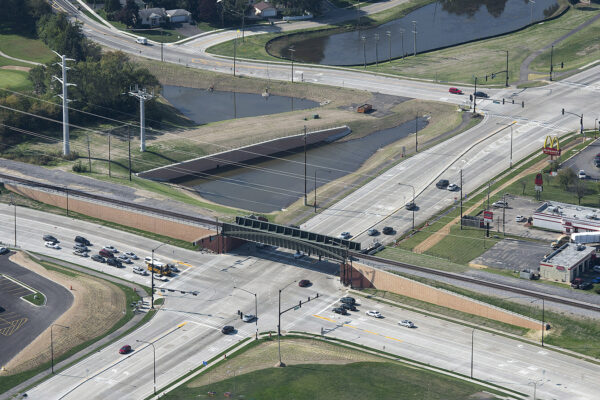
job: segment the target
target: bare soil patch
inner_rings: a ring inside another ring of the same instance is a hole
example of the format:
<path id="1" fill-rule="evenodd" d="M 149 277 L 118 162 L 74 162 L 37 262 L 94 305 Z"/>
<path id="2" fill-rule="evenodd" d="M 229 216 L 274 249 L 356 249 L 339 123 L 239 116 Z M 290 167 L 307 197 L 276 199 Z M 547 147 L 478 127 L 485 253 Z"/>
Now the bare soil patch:
<path id="1" fill-rule="evenodd" d="M 68 270 L 69 275 L 56 271 L 47 269 L 33 260 L 25 253 L 19 252 L 10 257 L 11 261 L 61 285 L 70 290 L 75 297 L 72 306 L 53 323 L 68 326 L 69 330 L 61 328 L 55 331 L 53 336 L 54 356 L 56 358 L 76 346 L 106 332 L 123 317 L 126 304 L 126 296 L 118 287 L 103 280 Z M 10 375 L 34 368 L 50 360 L 50 328 L 48 328 L 8 363 L 0 375 Z"/>
<path id="2" fill-rule="evenodd" d="M 12 66 L 8 65 L 10 66 L 4 66 L 0 67 L 0 69 L 10 70 L 14 70 L 23 71 L 27 72 L 31 70 L 31 67 L 21 66 Z"/>
<path id="3" fill-rule="evenodd" d="M 281 341 L 281 352 L 283 361 L 288 365 L 307 364 L 344 364 L 367 361 L 381 362 L 381 358 L 374 355 L 337 346 L 317 340 L 303 339 L 287 339 Z M 188 387 L 198 387 L 223 380 L 231 377 L 231 371 L 236 371 L 236 376 L 259 370 L 273 367 L 279 361 L 277 341 L 262 343 L 238 356 L 189 382 Z"/>

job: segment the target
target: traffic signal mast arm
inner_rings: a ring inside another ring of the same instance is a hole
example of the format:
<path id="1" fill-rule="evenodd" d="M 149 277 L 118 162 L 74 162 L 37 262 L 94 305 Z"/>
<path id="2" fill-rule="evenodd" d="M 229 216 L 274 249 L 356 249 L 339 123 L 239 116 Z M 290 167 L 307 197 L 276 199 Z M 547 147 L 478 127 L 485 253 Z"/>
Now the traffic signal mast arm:
<path id="1" fill-rule="evenodd" d="M 313 297 L 311 299 L 310 295 L 306 301 L 299 301 L 298 305 L 292 306 L 291 307 L 280 312 L 280 315 L 292 310 L 296 310 L 300 308 L 301 308 L 302 304 L 304 304 L 316 299 L 320 296 L 319 295 L 318 293 Z"/>

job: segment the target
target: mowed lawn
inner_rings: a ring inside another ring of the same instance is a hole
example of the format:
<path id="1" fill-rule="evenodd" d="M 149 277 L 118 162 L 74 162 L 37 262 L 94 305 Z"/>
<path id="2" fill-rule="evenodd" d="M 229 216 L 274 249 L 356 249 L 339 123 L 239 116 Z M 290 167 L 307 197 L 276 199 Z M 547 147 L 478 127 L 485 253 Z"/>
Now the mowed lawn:
<path id="1" fill-rule="evenodd" d="M 4 69 L 0 69 L 0 88 L 11 89 L 11 90 L 22 91 L 31 90 L 33 87 L 32 82 L 28 78 L 28 73 L 24 71 L 8 70 Z"/>
<path id="2" fill-rule="evenodd" d="M 477 385 L 443 375 L 390 362 L 358 362 L 344 365 L 320 364 L 304 364 L 288 366 L 284 368 L 268 368 L 230 378 L 213 384 L 193 388 L 183 385 L 161 397 L 163 399 L 198 399 L 211 398 L 208 392 L 216 392 L 215 398 L 223 398 L 226 392 L 230 392 L 230 398 L 241 399 L 282 400 L 286 399 L 303 400 L 313 400 L 317 399 L 336 400 L 357 399 L 366 400 L 397 399 L 429 399 L 464 400 L 478 392 L 484 397 L 472 397 L 480 399 L 493 399 L 498 398 L 489 393 L 483 394 L 483 388 Z"/>
<path id="3" fill-rule="evenodd" d="M 40 40 L 26 37 L 3 29 L 0 33 L 0 51 L 10 56 L 21 59 L 41 63 L 45 63 L 51 61 L 55 56 L 49 48 Z"/>

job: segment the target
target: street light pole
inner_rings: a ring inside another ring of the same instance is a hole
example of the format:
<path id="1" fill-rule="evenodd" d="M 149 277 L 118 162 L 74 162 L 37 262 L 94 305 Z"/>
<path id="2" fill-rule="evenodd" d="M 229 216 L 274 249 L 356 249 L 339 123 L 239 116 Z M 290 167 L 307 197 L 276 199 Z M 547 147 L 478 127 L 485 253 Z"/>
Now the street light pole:
<path id="1" fill-rule="evenodd" d="M 236 74 L 236 56 L 237 44 L 237 40 L 238 36 L 236 31 L 236 36 L 234 40 L 234 50 L 233 75 L 235 78 Z"/>
<path id="2" fill-rule="evenodd" d="M 404 60 L 405 56 L 404 40 L 403 39 L 404 30 L 402 28 L 400 31 L 401 38 L 402 52 L 402 60 Z"/>
<path id="3" fill-rule="evenodd" d="M 378 50 L 379 34 L 377 33 L 373 36 L 375 37 L 375 41 L 376 45 L 375 44 L 376 56 L 376 67 L 378 67 Z"/>
<path id="4" fill-rule="evenodd" d="M 415 121 L 416 130 L 415 135 L 415 153 L 418 153 L 418 112 L 417 110 Z"/>
<path id="5" fill-rule="evenodd" d="M 508 87 L 509 87 L 509 51 L 505 51 L 506 53 L 506 79 L 505 86 Z"/>
<path id="6" fill-rule="evenodd" d="M 412 21 L 413 25 L 414 43 L 414 56 L 416 56 L 417 52 L 417 46 L 416 42 L 417 38 L 417 32 L 416 27 L 417 21 Z"/>
<path id="7" fill-rule="evenodd" d="M 363 35 L 361 36 L 361 40 L 363 44 L 363 60 L 364 68 L 366 71 L 366 37 L 367 36 Z"/>
<path id="8" fill-rule="evenodd" d="M 151 342 L 140 340 L 136 340 L 136 342 L 144 343 L 152 345 L 153 349 L 154 360 L 153 365 L 154 387 L 154 394 L 156 394 L 156 352 L 154 344 Z"/>
<path id="9" fill-rule="evenodd" d="M 17 221 L 16 204 L 13 197 L 12 193 L 10 193 L 10 200 L 9 205 L 12 205 L 14 208 L 14 246 L 17 247 Z"/>
<path id="10" fill-rule="evenodd" d="M 257 341 L 258 337 L 258 322 L 257 303 L 257 294 L 249 291 L 240 287 L 238 287 L 234 286 L 234 289 L 238 289 L 248 293 L 252 295 L 254 295 L 255 301 L 255 315 L 256 333 L 255 338 Z"/>
<path id="11" fill-rule="evenodd" d="M 52 331 L 53 326 L 58 326 L 62 327 L 66 329 L 70 329 L 68 328 L 70 327 L 58 324 L 52 324 L 51 327 L 51 373 L 54 374 L 54 365 L 53 346 L 53 329 Z"/>
<path id="12" fill-rule="evenodd" d="M 403 186 L 407 186 L 411 187 L 412 191 L 412 201 L 413 205 L 412 212 L 412 228 L 414 231 L 415 227 L 415 189 L 413 185 L 404 183 L 398 183 L 398 184 Z"/>
<path id="13" fill-rule="evenodd" d="M 391 65 L 391 31 L 387 30 L 389 31 L 386 31 L 386 35 L 388 36 L 389 50 L 389 62 Z"/>
<path id="14" fill-rule="evenodd" d="M 477 113 L 476 112 L 476 102 L 477 84 L 477 79 L 478 79 L 475 75 L 474 78 L 474 86 L 473 103 L 473 114 Z"/>
<path id="15" fill-rule="evenodd" d="M 294 59 L 293 57 L 295 50 L 293 47 L 288 48 L 288 50 L 290 52 L 291 64 L 291 81 L 293 84 L 294 80 Z"/>
<path id="16" fill-rule="evenodd" d="M 279 361 L 279 365 L 280 367 L 284 367 L 286 365 L 282 362 L 281 353 L 281 345 L 280 347 L 281 334 L 281 292 L 288 287 L 293 283 L 297 282 L 295 281 L 289 283 L 284 287 L 285 288 L 279 289 L 278 296 L 278 347 Z"/>
<path id="17" fill-rule="evenodd" d="M 548 80 L 552 81 L 553 77 L 553 51 L 554 45 L 552 45 L 551 48 L 550 66 L 550 79 Z"/>

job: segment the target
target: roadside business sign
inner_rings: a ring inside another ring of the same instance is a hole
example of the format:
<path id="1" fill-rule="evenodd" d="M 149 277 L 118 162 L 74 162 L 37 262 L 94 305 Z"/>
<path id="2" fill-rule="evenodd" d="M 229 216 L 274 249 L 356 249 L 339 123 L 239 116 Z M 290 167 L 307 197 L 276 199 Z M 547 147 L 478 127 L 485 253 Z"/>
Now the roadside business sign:
<path id="1" fill-rule="evenodd" d="M 553 156 L 560 156 L 561 152 L 559 141 L 557 136 L 546 136 L 542 150 L 544 154 L 547 154 Z"/>
<path id="2" fill-rule="evenodd" d="M 484 211 L 483 213 L 484 219 L 491 220 L 493 220 L 493 211 Z"/>

